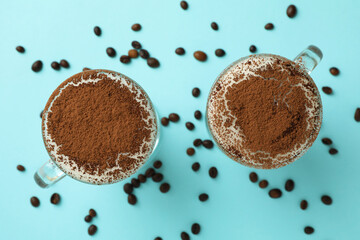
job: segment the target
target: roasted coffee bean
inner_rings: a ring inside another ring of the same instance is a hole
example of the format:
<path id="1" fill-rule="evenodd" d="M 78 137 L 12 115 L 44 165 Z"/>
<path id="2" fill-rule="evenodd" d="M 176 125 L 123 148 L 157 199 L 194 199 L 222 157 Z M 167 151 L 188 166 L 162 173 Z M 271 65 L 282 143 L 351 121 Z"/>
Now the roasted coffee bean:
<path id="1" fill-rule="evenodd" d="M 193 55 L 195 56 L 193 57 L 199 61 L 202 61 L 203 62 L 207 60 L 207 56 L 206 53 L 205 53 L 202 51 L 195 51 Z"/>
<path id="2" fill-rule="evenodd" d="M 183 10 L 187 10 L 188 8 L 188 3 L 186 1 L 182 1 L 181 0 L 180 5 Z"/>
<path id="3" fill-rule="evenodd" d="M 38 61 L 35 61 L 32 65 L 31 69 L 35 72 L 38 72 L 42 69 L 43 65 L 42 61 L 40 60 L 36 60 Z"/>
<path id="4" fill-rule="evenodd" d="M 201 146 L 202 144 L 202 140 L 200 139 L 195 139 L 193 143 L 194 146 L 197 147 Z"/>
<path id="5" fill-rule="evenodd" d="M 215 55 L 218 57 L 223 57 L 225 55 L 225 51 L 222 49 L 216 49 L 215 51 Z"/>
<path id="6" fill-rule="evenodd" d="M 101 31 L 100 27 L 96 26 L 95 25 L 94 30 L 95 35 L 100 36 L 101 35 Z"/>
<path id="7" fill-rule="evenodd" d="M 89 211 L 89 215 L 92 217 L 96 217 L 97 214 L 95 210 L 94 209 L 90 209 Z"/>
<path id="8" fill-rule="evenodd" d="M 147 63 L 149 67 L 154 68 L 156 68 L 160 66 L 160 65 L 159 61 L 155 58 L 150 57 L 150 58 L 147 59 Z"/>
<path id="9" fill-rule="evenodd" d="M 251 53 L 255 53 L 257 50 L 257 49 L 255 45 L 251 45 L 249 48 L 249 50 Z"/>
<path id="10" fill-rule="evenodd" d="M 196 162 L 192 164 L 192 169 L 195 173 L 196 172 L 200 169 L 200 163 L 198 162 Z"/>
<path id="11" fill-rule="evenodd" d="M 150 55 L 148 51 L 144 49 L 141 49 L 139 52 L 139 56 L 144 59 L 148 59 Z"/>
<path id="12" fill-rule="evenodd" d="M 194 115 L 195 119 L 200 120 L 201 120 L 202 116 L 201 112 L 198 110 L 197 109 L 194 113 Z"/>
<path id="13" fill-rule="evenodd" d="M 152 168 L 148 168 L 145 173 L 145 176 L 149 178 L 155 175 L 155 170 Z"/>
<path id="14" fill-rule="evenodd" d="M 132 41 L 131 45 L 132 45 L 133 48 L 137 49 L 141 49 L 142 46 L 141 46 L 140 42 L 136 41 Z"/>
<path id="15" fill-rule="evenodd" d="M 332 75 L 335 76 L 339 75 L 340 72 L 338 68 L 334 67 L 331 67 L 330 70 L 329 70 Z"/>
<path id="16" fill-rule="evenodd" d="M 88 234 L 92 236 L 93 235 L 97 232 L 97 226 L 92 224 L 92 225 L 89 226 L 88 230 Z"/>
<path id="17" fill-rule="evenodd" d="M 84 219 L 86 223 L 87 221 L 88 223 L 92 221 L 92 217 L 90 215 L 87 215 L 87 217 L 86 215 Z"/>
<path id="18" fill-rule="evenodd" d="M 209 176 L 212 178 L 216 178 L 218 174 L 218 171 L 216 167 L 211 167 L 209 170 Z"/>
<path id="19" fill-rule="evenodd" d="M 175 113 L 171 113 L 170 115 L 169 113 L 169 120 L 172 122 L 178 122 L 180 120 L 180 116 L 179 115 Z"/>
<path id="20" fill-rule="evenodd" d="M 214 148 L 213 147 L 214 145 L 212 141 L 210 140 L 203 140 L 203 146 L 208 149 Z"/>
<path id="21" fill-rule="evenodd" d="M 272 198 L 280 198 L 282 195 L 282 193 L 280 189 L 271 189 L 269 192 L 269 196 Z"/>
<path id="22" fill-rule="evenodd" d="M 130 194 L 133 192 L 133 185 L 129 183 L 125 183 L 127 184 L 124 184 L 123 189 L 125 193 Z"/>
<path id="23" fill-rule="evenodd" d="M 60 202 L 61 198 L 59 194 L 58 193 L 54 193 L 54 195 L 53 193 L 50 199 L 50 202 L 55 205 L 56 205 Z"/>
<path id="24" fill-rule="evenodd" d="M 259 187 L 262 188 L 266 188 L 268 185 L 268 181 L 266 180 L 261 180 L 259 183 Z"/>
<path id="25" fill-rule="evenodd" d="M 107 55 L 110 57 L 115 57 L 116 56 L 116 52 L 114 48 L 110 47 L 109 46 L 106 50 Z"/>
<path id="26" fill-rule="evenodd" d="M 195 154 L 195 149 L 193 148 L 188 148 L 186 151 L 187 155 L 192 156 Z"/>
<path id="27" fill-rule="evenodd" d="M 204 193 L 203 193 L 199 195 L 199 199 L 202 203 L 203 202 L 207 201 L 209 197 L 208 194 Z"/>
<path id="28" fill-rule="evenodd" d="M 42 118 L 43 113 L 43 109 L 40 114 L 40 118 Z"/>
<path id="29" fill-rule="evenodd" d="M 139 182 L 141 183 L 145 183 L 147 179 L 145 175 L 143 174 L 139 174 L 138 177 Z"/>
<path id="30" fill-rule="evenodd" d="M 285 190 L 289 192 L 290 192 L 294 189 L 295 185 L 294 181 L 292 179 L 288 179 L 285 184 Z"/>
<path id="31" fill-rule="evenodd" d="M 188 233 L 184 232 L 182 232 L 181 235 L 181 239 L 184 240 L 190 240 L 190 237 Z"/>
<path id="32" fill-rule="evenodd" d="M 156 160 L 158 161 L 155 161 L 153 165 L 154 167 L 154 168 L 158 169 L 162 167 L 162 162 L 160 160 Z"/>
<path id="33" fill-rule="evenodd" d="M 333 91 L 332 88 L 328 87 L 324 86 L 326 87 L 323 87 L 322 89 L 324 93 L 329 95 L 332 94 Z"/>
<path id="34" fill-rule="evenodd" d="M 59 61 L 61 62 L 60 63 L 61 67 L 65 68 L 69 68 L 70 66 L 70 65 L 67 60 L 63 59 Z"/>
<path id="35" fill-rule="evenodd" d="M 126 55 L 122 55 L 120 58 L 120 62 L 126 64 L 130 63 L 131 59 L 130 57 Z"/>
<path id="36" fill-rule="evenodd" d="M 271 23 L 267 23 L 265 26 L 266 31 L 267 30 L 271 30 L 274 29 L 274 25 Z"/>
<path id="37" fill-rule="evenodd" d="M 304 231 L 306 234 L 310 234 L 314 233 L 315 229 L 314 231 L 314 228 L 310 226 L 306 226 L 304 229 Z"/>
<path id="38" fill-rule="evenodd" d="M 177 55 L 184 55 L 185 53 L 185 49 L 181 47 L 180 47 L 176 49 L 175 52 Z"/>
<path id="39" fill-rule="evenodd" d="M 332 198 L 331 197 L 327 195 L 323 195 L 321 198 L 321 201 L 326 205 L 331 205 L 332 203 Z"/>
<path id="40" fill-rule="evenodd" d="M 16 48 L 16 52 L 17 51 L 20 53 L 24 53 L 25 52 L 25 48 L 21 46 L 17 46 Z"/>
<path id="41" fill-rule="evenodd" d="M 18 171 L 24 172 L 25 171 L 25 167 L 22 165 L 17 165 L 17 167 L 16 167 Z"/>
<path id="42" fill-rule="evenodd" d="M 131 28 L 133 31 L 140 31 L 142 27 L 141 26 L 139 23 L 136 23 L 132 25 Z"/>
<path id="43" fill-rule="evenodd" d="M 163 193 L 167 193 L 170 189 L 170 185 L 167 183 L 162 183 L 160 186 L 160 191 Z"/>
<path id="44" fill-rule="evenodd" d="M 32 206 L 34 207 L 38 207 L 40 205 L 40 201 L 37 197 L 33 196 L 34 197 L 31 197 L 30 201 Z"/>
<path id="45" fill-rule="evenodd" d="M 360 122 L 360 108 L 357 108 L 355 111 L 354 118 L 356 122 Z"/>
<path id="46" fill-rule="evenodd" d="M 201 228 L 199 224 L 198 223 L 194 223 L 191 228 L 191 232 L 196 235 L 200 233 Z"/>
<path id="47" fill-rule="evenodd" d="M 210 25 L 213 30 L 217 31 L 219 28 L 217 23 L 216 22 L 212 22 L 211 25 Z"/>
<path id="48" fill-rule="evenodd" d="M 137 58 L 138 56 L 138 51 L 135 49 L 130 49 L 128 52 L 128 56 L 131 58 Z"/>
<path id="49" fill-rule="evenodd" d="M 199 97 L 200 93 L 200 89 L 196 87 L 192 89 L 192 95 L 195 97 Z"/>
<path id="50" fill-rule="evenodd" d="M 168 126 L 169 122 L 169 119 L 165 117 L 161 118 L 161 124 L 164 126 Z"/>
<path id="51" fill-rule="evenodd" d="M 161 237 L 157 237 L 153 240 L 162 240 L 162 238 Z"/>
<path id="52" fill-rule="evenodd" d="M 81 70 L 83 71 L 87 71 L 92 69 L 85 67 Z"/>
<path id="53" fill-rule="evenodd" d="M 51 63 L 51 67 L 55 70 L 60 70 L 60 64 L 58 62 L 54 61 Z"/>
<path id="54" fill-rule="evenodd" d="M 253 172 L 252 171 L 249 175 L 249 178 L 251 182 L 256 183 L 258 181 L 258 177 L 257 173 Z"/>
<path id="55" fill-rule="evenodd" d="M 163 179 L 163 174 L 159 173 L 157 173 L 152 176 L 152 180 L 155 182 L 161 182 Z"/>
<path id="56" fill-rule="evenodd" d="M 196 127 L 195 126 L 194 124 L 190 122 L 186 122 L 185 125 L 187 129 L 191 131 L 192 130 Z"/>
<path id="57" fill-rule="evenodd" d="M 140 181 L 138 179 L 134 178 L 131 179 L 131 184 L 132 184 L 134 188 L 136 188 L 140 187 Z"/>
<path id="58" fill-rule="evenodd" d="M 338 150 L 334 148 L 330 148 L 329 151 L 330 154 L 333 155 L 337 154 L 338 152 Z"/>
<path id="59" fill-rule="evenodd" d="M 287 9 L 286 13 L 289 18 L 293 18 L 295 17 L 297 13 L 297 9 L 295 5 L 289 5 Z"/>
<path id="60" fill-rule="evenodd" d="M 300 207 L 302 210 L 306 210 L 308 206 L 308 202 L 306 200 L 302 200 L 300 203 Z"/>
<path id="61" fill-rule="evenodd" d="M 329 138 L 323 138 L 322 141 L 323 144 L 327 145 L 331 145 L 332 144 L 332 140 Z"/>
<path id="62" fill-rule="evenodd" d="M 137 201 L 137 199 L 135 195 L 133 194 L 129 194 L 128 197 L 128 203 L 132 205 L 135 205 Z"/>

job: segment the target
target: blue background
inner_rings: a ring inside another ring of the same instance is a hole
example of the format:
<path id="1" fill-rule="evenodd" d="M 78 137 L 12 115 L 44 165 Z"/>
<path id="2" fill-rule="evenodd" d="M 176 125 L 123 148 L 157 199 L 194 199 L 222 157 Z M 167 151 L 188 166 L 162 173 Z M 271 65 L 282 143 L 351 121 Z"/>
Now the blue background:
<path id="1" fill-rule="evenodd" d="M 179 1 L 158 0 L 146 1 L 26 1 L 0 1 L 0 69 L 0 162 L 0 239 L 125 239 L 146 240 L 160 236 L 164 239 L 180 239 L 180 231 L 190 232 L 192 222 L 199 222 L 202 228 L 200 234 L 191 239 L 278 239 L 360 239 L 359 146 L 360 124 L 354 121 L 354 110 L 360 106 L 359 48 L 360 38 L 360 1 L 240 1 L 235 0 L 221 1 L 189 0 L 189 8 L 186 12 L 180 8 Z M 135 206 L 130 206 L 122 189 L 124 182 L 108 186 L 92 186 L 78 182 L 68 177 L 49 189 L 40 189 L 33 181 L 33 172 L 49 159 L 42 141 L 40 112 L 54 89 L 66 78 L 81 71 L 83 67 L 111 69 L 128 75 L 142 85 L 156 106 L 161 117 L 175 111 L 181 115 L 181 121 L 162 129 L 162 137 L 158 157 L 164 164 L 161 171 L 172 187 L 168 194 L 159 193 L 159 184 L 149 181 L 134 191 L 140 202 Z M 195 109 L 205 110 L 207 94 L 216 76 L 231 62 L 249 54 L 248 47 L 255 43 L 259 52 L 276 53 L 292 59 L 308 45 L 313 44 L 323 50 L 324 58 L 312 75 L 318 87 L 331 86 L 335 92 L 331 96 L 321 93 L 324 107 L 323 125 L 318 138 L 308 153 L 295 163 L 277 170 L 257 171 L 261 179 L 269 179 L 270 187 L 283 187 L 286 179 L 293 178 L 296 184 L 294 192 L 286 193 L 279 199 L 270 199 L 267 192 L 248 180 L 250 169 L 232 161 L 216 148 L 209 150 L 200 147 L 192 158 L 184 153 L 195 138 L 209 138 L 204 119 L 199 122 L 192 117 Z M 119 57 L 130 49 L 131 40 L 138 40 L 152 55 L 160 60 L 161 68 L 150 69 L 144 60 L 138 58 L 128 65 L 119 63 Z M 88 224 L 83 219 L 89 208 L 95 208 L 99 214 L 93 221 L 100 229 L 92 238 L 87 233 Z M 329 148 L 320 142 L 321 137 L 331 137 L 340 153 L 332 157 L 328 153 Z M 49 63 L 65 58 L 71 63 L 70 69 L 52 70 Z M 208 53 L 208 61 L 204 63 L 196 61 L 191 54 L 198 49 Z M 292 3 L 298 7 L 298 15 L 293 19 L 286 17 L 286 7 Z M 43 70 L 38 73 L 31 72 L 31 65 L 38 58 L 44 62 Z M 56 191 L 63 197 L 59 206 L 50 205 L 49 197 Z M 329 194 L 333 199 L 333 205 L 327 206 L 320 202 L 321 194 Z M 208 177 L 208 168 L 215 165 L 219 171 L 218 179 Z M 114 47 L 119 55 L 113 59 L 108 57 L 104 50 L 110 46 Z M 34 195 L 41 199 L 40 208 L 33 208 L 28 200 Z M 210 195 L 210 200 L 202 204 L 196 197 L 204 191 Z M 196 86 L 201 88 L 201 95 L 198 99 L 191 96 L 191 89 Z M 299 203 L 303 198 L 309 200 L 309 208 L 305 211 L 300 210 Z M 216 48 L 223 48 L 227 55 L 220 59 L 213 54 Z M 302 229 L 307 225 L 314 226 L 315 234 L 307 236 Z M 339 67 L 341 74 L 336 77 L 330 75 L 329 68 L 333 66 Z M 193 121 L 197 128 L 191 132 L 185 129 L 185 121 Z M 178 57 L 173 51 L 180 46 L 185 48 L 187 54 Z M 196 173 L 190 169 L 194 161 L 201 162 L 201 170 Z M 140 32 L 133 32 L 130 28 L 137 21 L 144 27 Z M 274 31 L 264 31 L 264 25 L 269 22 L 275 23 Z M 97 24 L 102 30 L 101 37 L 94 36 L 93 29 Z M 14 51 L 17 45 L 23 45 L 26 49 L 25 55 Z M 213 31 L 209 26 L 212 21 L 219 23 L 220 31 Z M 26 167 L 26 173 L 18 172 L 15 166 L 20 163 Z"/>

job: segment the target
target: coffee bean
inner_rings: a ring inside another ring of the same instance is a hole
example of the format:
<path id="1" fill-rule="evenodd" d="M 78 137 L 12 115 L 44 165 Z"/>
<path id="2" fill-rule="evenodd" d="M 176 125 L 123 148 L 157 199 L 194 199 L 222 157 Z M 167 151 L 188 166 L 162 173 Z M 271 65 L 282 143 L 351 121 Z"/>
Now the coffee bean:
<path id="1" fill-rule="evenodd" d="M 184 240 L 190 240 L 190 237 L 188 233 L 184 232 L 182 232 L 181 235 L 181 239 Z"/>
<path id="2" fill-rule="evenodd" d="M 187 129 L 191 131 L 192 130 L 196 127 L 195 126 L 194 124 L 190 122 L 186 122 L 185 125 Z"/>
<path id="3" fill-rule="evenodd" d="M 187 155 L 192 156 L 195 154 L 195 149 L 193 148 L 188 148 L 186 151 Z"/>
<path id="4" fill-rule="evenodd" d="M 321 198 L 321 201 L 326 205 L 331 205 L 332 203 L 332 198 L 331 197 L 327 195 L 323 195 Z"/>
<path id="5" fill-rule="evenodd" d="M 175 113 L 171 113 L 170 115 L 169 113 L 169 120 L 172 122 L 178 122 L 180 120 L 180 116 L 179 115 Z"/>
<path id="6" fill-rule="evenodd" d="M 162 167 L 162 162 L 160 160 L 156 160 L 158 161 L 155 161 L 153 165 L 154 167 L 154 168 L 158 169 Z"/>
<path id="7" fill-rule="evenodd" d="M 131 28 L 133 31 L 140 31 L 142 27 L 141 26 L 139 23 L 136 23 L 132 25 Z"/>
<path id="8" fill-rule="evenodd" d="M 300 203 L 300 207 L 302 210 L 306 210 L 308 206 L 308 202 L 306 200 L 302 200 Z"/>
<path id="9" fill-rule="evenodd" d="M 92 224 L 92 225 L 89 226 L 88 230 L 88 234 L 92 236 L 93 235 L 97 232 L 97 226 Z"/>
<path id="10" fill-rule="evenodd" d="M 58 62 L 54 61 L 51 63 L 51 67 L 55 70 L 60 70 L 60 64 Z"/>
<path id="11" fill-rule="evenodd" d="M 201 228 L 199 224 L 198 223 L 194 223 L 191 228 L 191 232 L 196 235 L 200 233 Z"/>
<path id="12" fill-rule="evenodd" d="M 25 48 L 21 46 L 17 46 L 16 48 L 16 52 L 17 51 L 20 53 L 24 53 L 25 52 Z"/>
<path id="13" fill-rule="evenodd" d="M 268 181 L 266 180 L 261 180 L 259 183 L 259 187 L 262 188 L 266 188 L 268 185 Z"/>
<path id="14" fill-rule="evenodd" d="M 354 118 L 356 122 L 360 122 L 360 108 L 357 108 L 355 111 Z"/>
<path id="15" fill-rule="evenodd" d="M 136 49 L 140 49 L 142 47 L 140 43 L 137 41 L 132 41 L 131 46 L 132 44 L 132 47 Z"/>
<path id="16" fill-rule="evenodd" d="M 138 179 L 134 178 L 132 179 L 131 180 L 131 184 L 132 184 L 134 188 L 136 188 L 140 187 L 140 181 Z"/>
<path id="17" fill-rule="evenodd" d="M 43 113 L 43 109 L 40 114 L 40 118 L 42 118 Z"/>
<path id="18" fill-rule="evenodd" d="M 130 63 L 131 59 L 130 57 L 126 55 L 122 55 L 120 58 L 120 62 L 126 64 Z"/>
<path id="19" fill-rule="evenodd" d="M 84 221 L 88 223 L 92 221 L 92 217 L 90 215 L 86 215 L 88 216 L 85 216 L 84 220 L 86 220 Z"/>
<path id="20" fill-rule="evenodd" d="M 274 25 L 271 23 L 267 23 L 265 26 L 266 31 L 267 30 L 271 30 L 274 29 Z"/>
<path id="21" fill-rule="evenodd" d="M 161 237 L 157 237 L 153 240 L 162 240 L 162 238 Z"/>
<path id="22" fill-rule="evenodd" d="M 203 140 L 203 146 L 208 149 L 212 149 L 214 145 L 212 141 L 210 140 Z"/>
<path id="23" fill-rule="evenodd" d="M 95 35 L 100 36 L 101 35 L 101 31 L 100 27 L 96 26 L 95 25 L 94 30 Z"/>
<path id="24" fill-rule="evenodd" d="M 167 183 L 162 183 L 160 186 L 160 191 L 163 193 L 167 193 L 170 189 L 170 185 Z"/>
<path id="25" fill-rule="evenodd" d="M 209 170 L 209 176 L 212 178 L 216 178 L 218 174 L 218 171 L 216 167 L 211 167 Z"/>
<path id="26" fill-rule="evenodd" d="M 125 193 L 130 194 L 133 192 L 133 185 L 129 183 L 125 183 L 127 184 L 124 184 L 123 189 Z"/>
<path id="27" fill-rule="evenodd" d="M 32 65 L 32 67 L 31 67 L 34 72 L 38 72 L 42 69 L 43 65 L 42 61 L 40 60 L 35 61 Z"/>
<path id="28" fill-rule="evenodd" d="M 168 126 L 169 122 L 169 119 L 165 117 L 161 118 L 161 124 L 164 126 Z"/>
<path id="29" fill-rule="evenodd" d="M 199 97 L 200 93 L 200 89 L 196 87 L 192 89 L 192 95 L 195 97 Z"/>
<path id="30" fill-rule="evenodd" d="M 330 73 L 334 76 L 338 76 L 340 72 L 338 68 L 334 67 L 331 67 L 329 71 L 330 71 Z"/>
<path id="31" fill-rule="evenodd" d="M 258 181 L 258 177 L 257 173 L 253 172 L 252 171 L 249 175 L 249 178 L 251 182 L 256 183 Z"/>
<path id="32" fill-rule="evenodd" d="M 200 163 L 196 162 L 192 164 L 192 169 L 195 173 L 196 172 L 200 169 Z"/>
<path id="33" fill-rule="evenodd" d="M 293 191 L 293 190 L 295 186 L 295 184 L 293 180 L 292 179 L 288 179 L 285 184 L 285 190 L 289 192 Z"/>
<path id="34" fill-rule="evenodd" d="M 181 0 L 180 5 L 183 10 L 187 10 L 188 8 L 188 3 L 186 1 L 182 1 Z"/>
<path id="35" fill-rule="evenodd" d="M 135 49 L 130 49 L 128 52 L 128 56 L 131 58 L 137 58 L 138 56 L 138 51 Z"/>
<path id="36" fill-rule="evenodd" d="M 332 94 L 333 91 L 332 88 L 328 87 L 324 86 L 326 87 L 323 87 L 322 89 L 324 93 L 329 95 Z"/>
<path id="37" fill-rule="evenodd" d="M 280 189 L 271 189 L 269 192 L 269 196 L 272 198 L 280 198 L 282 195 L 282 193 Z"/>
<path id="38" fill-rule="evenodd" d="M 185 52 L 184 48 L 180 47 L 176 49 L 175 52 L 177 55 L 184 55 L 185 53 Z"/>
<path id="39" fill-rule="evenodd" d="M 333 155 L 337 154 L 338 152 L 338 150 L 334 148 L 330 148 L 329 151 L 330 154 Z"/>
<path id="40" fill-rule="evenodd" d="M 129 194 L 128 197 L 128 203 L 132 205 L 135 205 L 137 201 L 137 199 L 135 195 L 133 194 Z"/>
<path id="41" fill-rule="evenodd" d="M 199 60 L 197 61 L 201 61 L 203 62 L 207 60 L 207 56 L 206 53 L 205 53 L 202 51 L 195 51 L 193 55 L 194 55 L 195 59 Z"/>
<path id="42" fill-rule="evenodd" d="M 156 68 L 160 66 L 160 65 L 159 61 L 155 58 L 150 57 L 150 58 L 147 59 L 147 62 L 148 66 L 152 68 Z"/>
<path id="43" fill-rule="evenodd" d="M 219 57 L 223 57 L 225 55 L 225 51 L 222 49 L 216 49 L 215 51 L 215 55 Z"/>
<path id="44" fill-rule="evenodd" d="M 50 202 L 55 205 L 57 205 L 60 201 L 61 197 L 60 196 L 58 193 L 54 193 L 54 195 L 53 193 L 50 199 Z"/>
<path id="45" fill-rule="evenodd" d="M 37 197 L 33 196 L 34 197 L 31 197 L 30 201 L 32 206 L 34 207 L 38 207 L 40 205 L 40 201 Z"/>
<path id="46" fill-rule="evenodd" d="M 256 46 L 255 45 L 251 45 L 249 49 L 249 50 L 251 53 L 255 53 L 257 50 Z"/>
<path id="47" fill-rule="evenodd" d="M 199 199 L 202 203 L 203 202 L 207 201 L 209 197 L 208 194 L 204 193 L 203 193 L 199 195 Z"/>
<path id="48" fill-rule="evenodd" d="M 17 165 L 17 167 L 16 167 L 18 171 L 24 172 L 25 171 L 25 167 L 22 165 Z"/>
<path id="49" fill-rule="evenodd" d="M 141 49 L 139 52 L 140 57 L 144 59 L 148 59 L 150 55 L 148 51 L 144 49 Z"/>
<path id="50" fill-rule="evenodd" d="M 314 228 L 310 226 L 306 226 L 304 229 L 304 231 L 306 234 L 310 234 L 314 233 L 315 229 L 314 231 Z"/>
<path id="51" fill-rule="evenodd" d="M 332 140 L 329 138 L 323 138 L 322 141 L 323 144 L 327 145 L 331 145 L 332 144 Z"/>
<path id="52" fill-rule="evenodd" d="M 139 174 L 138 177 L 139 182 L 141 183 L 145 183 L 147 179 L 145 175 L 143 174 Z"/>
<path id="53" fill-rule="evenodd" d="M 110 57 L 115 57 L 116 56 L 116 52 L 114 48 L 110 47 L 109 46 L 106 50 L 107 55 Z"/>
<path id="54" fill-rule="evenodd" d="M 200 120 L 201 120 L 202 116 L 202 113 L 198 110 L 197 109 L 194 113 L 194 115 L 195 119 Z"/>
<path id="55" fill-rule="evenodd" d="M 70 65 L 67 60 L 63 59 L 61 60 L 60 61 L 60 65 L 65 68 L 69 68 L 70 66 Z"/>
<path id="56" fill-rule="evenodd" d="M 145 176 L 149 178 L 155 175 L 155 170 L 152 168 L 148 168 L 145 173 Z"/>
<path id="57" fill-rule="evenodd" d="M 92 69 L 85 67 L 81 70 L 83 71 L 87 71 Z"/>
<path id="58" fill-rule="evenodd" d="M 289 18 L 293 18 L 295 17 L 297 13 L 297 9 L 295 5 L 289 5 L 287 9 L 286 13 Z"/>
<path id="59" fill-rule="evenodd" d="M 213 30 L 217 31 L 219 28 L 217 23 L 216 22 L 212 22 L 211 25 L 210 25 Z"/>
<path id="60" fill-rule="evenodd" d="M 97 214 L 95 210 L 94 209 L 90 209 L 89 211 L 89 215 L 92 217 L 96 217 Z"/>
<path id="61" fill-rule="evenodd" d="M 202 140 L 200 139 L 195 139 L 193 143 L 194 146 L 197 147 L 201 146 L 202 144 Z"/>
<path id="62" fill-rule="evenodd" d="M 159 173 L 157 173 L 152 176 L 152 180 L 155 182 L 161 182 L 163 179 L 163 174 Z"/>

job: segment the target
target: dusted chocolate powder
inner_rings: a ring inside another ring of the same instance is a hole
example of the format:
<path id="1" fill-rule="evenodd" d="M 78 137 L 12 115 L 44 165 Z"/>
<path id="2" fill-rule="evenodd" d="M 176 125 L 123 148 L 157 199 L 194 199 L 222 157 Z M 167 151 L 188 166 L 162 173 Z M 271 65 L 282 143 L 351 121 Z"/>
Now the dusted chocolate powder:
<path id="1" fill-rule="evenodd" d="M 80 180 L 97 184 L 110 183 L 118 181 L 131 175 L 145 162 L 152 151 L 156 140 L 157 126 L 154 110 L 146 94 L 140 87 L 125 76 L 114 72 L 102 70 L 91 70 L 74 75 L 61 84 L 50 97 L 43 114 L 43 135 L 46 146 L 53 159 L 61 169 L 69 175 Z"/>

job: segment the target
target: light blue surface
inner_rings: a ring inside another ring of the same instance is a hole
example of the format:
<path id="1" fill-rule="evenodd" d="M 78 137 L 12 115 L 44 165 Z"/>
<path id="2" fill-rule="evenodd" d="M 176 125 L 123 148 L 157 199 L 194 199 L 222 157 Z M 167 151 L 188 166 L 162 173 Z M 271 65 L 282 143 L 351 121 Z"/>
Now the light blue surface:
<path id="1" fill-rule="evenodd" d="M 353 117 L 355 109 L 360 106 L 359 48 L 360 38 L 360 1 L 269 1 L 265 0 L 247 1 L 221 1 L 189 0 L 189 9 L 183 12 L 178 1 L 157 0 L 149 1 L 4 1 L 0 3 L 0 63 L 1 69 L 0 92 L 0 190 L 0 239 L 114 239 L 153 240 L 157 235 L 165 239 L 180 239 L 180 231 L 190 232 L 192 222 L 199 222 L 202 228 L 200 235 L 190 237 L 205 240 L 232 239 L 256 240 L 339 239 L 354 240 L 360 237 L 359 145 L 360 124 L 355 122 Z M 181 121 L 164 129 L 158 156 L 164 163 L 161 171 L 171 186 L 170 192 L 164 195 L 158 190 L 159 184 L 149 181 L 135 191 L 139 201 L 136 206 L 130 206 L 122 189 L 123 183 L 100 187 L 83 184 L 67 177 L 50 189 L 40 189 L 32 179 L 33 174 L 48 158 L 41 136 L 41 121 L 39 114 L 53 90 L 66 78 L 80 71 L 83 67 L 111 69 L 125 74 L 137 81 L 146 90 L 162 117 L 174 111 L 181 115 Z M 270 199 L 266 192 L 248 180 L 249 169 L 230 160 L 216 148 L 212 150 L 198 149 L 193 157 L 186 156 L 185 151 L 196 137 L 208 138 L 204 120 L 199 122 L 192 117 L 195 109 L 205 110 L 207 94 L 216 76 L 231 62 L 249 54 L 248 47 L 254 43 L 260 52 L 275 53 L 292 59 L 308 45 L 313 44 L 323 50 L 324 58 L 312 75 L 319 88 L 330 85 L 334 90 L 333 96 L 322 95 L 324 118 L 319 137 L 308 153 L 294 164 L 277 170 L 257 171 L 261 178 L 269 179 L 270 187 L 283 187 L 285 180 L 290 177 L 296 181 L 295 190 L 279 199 Z M 129 51 L 131 40 L 137 40 L 162 63 L 160 69 L 150 69 L 141 58 L 126 66 L 119 62 L 119 56 Z M 100 229 L 92 238 L 87 233 L 88 224 L 83 219 L 90 207 L 97 209 L 98 215 L 93 221 Z M 319 139 L 323 137 L 331 137 L 340 154 L 331 157 Z M 64 58 L 70 62 L 71 68 L 57 72 L 50 68 L 51 61 Z M 204 63 L 196 61 L 191 54 L 196 50 L 208 52 L 208 61 Z M 298 15 L 292 20 L 284 12 L 291 2 L 298 6 Z M 44 69 L 39 73 L 31 72 L 31 64 L 38 59 L 44 61 Z M 59 206 L 50 205 L 49 198 L 56 191 L 63 197 Z M 322 194 L 329 194 L 333 199 L 333 205 L 327 207 L 319 201 Z M 219 168 L 219 177 L 214 180 L 209 177 L 207 171 L 212 165 Z M 115 47 L 118 54 L 114 60 L 104 54 L 107 46 Z M 33 208 L 28 201 L 34 194 L 41 199 L 41 207 Z M 342 71 L 338 78 L 330 75 L 328 69 L 335 65 Z M 191 88 L 199 86 L 202 92 L 198 99 L 191 97 Z M 209 194 L 209 201 L 202 203 L 196 198 L 201 191 Z M 308 236 L 302 232 L 305 225 L 314 226 L 315 234 Z M 185 130 L 185 121 L 193 121 L 197 128 L 192 132 Z M 303 198 L 309 200 L 309 208 L 305 211 L 300 210 L 299 203 Z M 139 32 L 130 31 L 130 26 L 136 22 L 142 23 L 143 29 Z M 227 55 L 222 58 L 214 57 L 215 48 L 223 48 Z M 195 174 L 191 169 L 191 164 L 196 161 L 201 163 L 201 170 Z M 101 37 L 94 36 L 93 29 L 95 25 L 101 26 L 103 32 Z M 187 55 L 177 56 L 173 51 L 180 46 L 185 48 Z M 15 166 L 20 163 L 26 166 L 26 173 L 18 173 Z M 15 52 L 16 45 L 23 45 L 26 49 L 25 55 Z M 264 31 L 264 24 L 274 22 L 274 31 Z M 219 31 L 213 31 L 209 25 L 213 20 L 219 24 Z"/>

